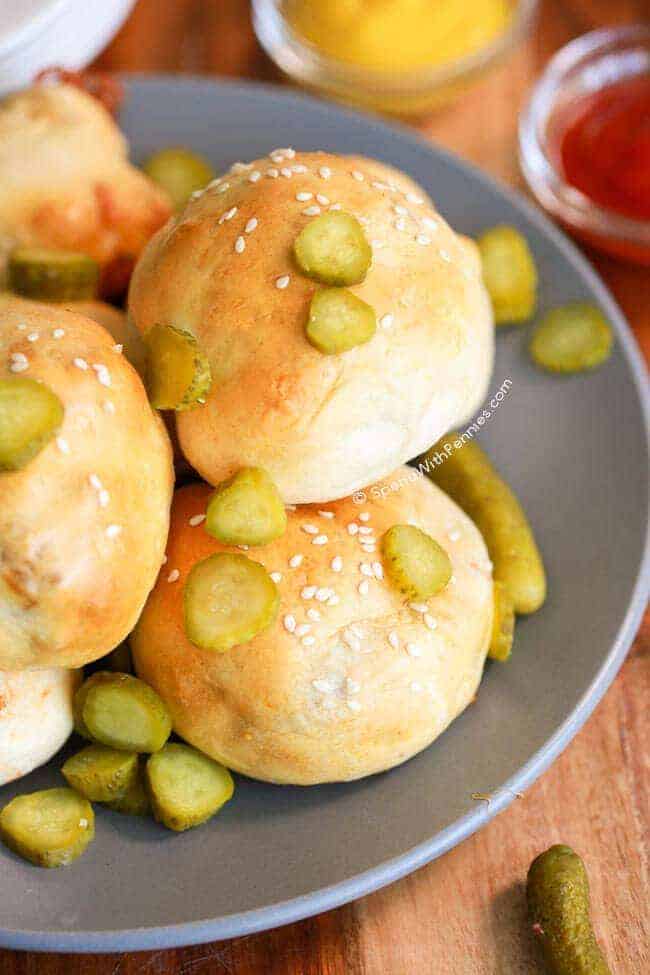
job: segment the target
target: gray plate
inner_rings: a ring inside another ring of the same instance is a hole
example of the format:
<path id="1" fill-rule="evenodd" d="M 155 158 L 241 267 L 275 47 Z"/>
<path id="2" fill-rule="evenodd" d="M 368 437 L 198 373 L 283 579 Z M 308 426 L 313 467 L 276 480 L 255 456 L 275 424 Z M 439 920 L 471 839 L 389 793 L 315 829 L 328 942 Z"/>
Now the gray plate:
<path id="1" fill-rule="evenodd" d="M 48 872 L 29 866 L 3 850 L 0 855 L 0 945 L 34 950 L 103 951 L 165 947 L 230 937 L 283 924 L 342 904 L 401 877 L 448 850 L 508 805 L 515 792 L 528 787 L 575 735 L 612 680 L 635 634 L 648 594 L 648 407 L 646 374 L 620 311 L 578 251 L 530 205 L 468 166 L 403 131 L 276 88 L 198 80 L 141 79 L 131 81 L 122 121 L 137 158 L 168 143 L 184 143 L 209 155 L 217 169 L 285 145 L 364 153 L 401 167 L 427 187 L 452 225 L 470 235 L 499 221 L 518 225 L 530 240 L 541 272 L 541 309 L 572 299 L 598 301 L 613 322 L 618 338 L 616 352 L 604 368 L 589 376 L 555 380 L 531 367 L 525 351 L 528 329 L 500 332 L 493 388 L 511 378 L 511 389 L 480 437 L 524 502 L 541 541 L 548 568 L 551 594 L 542 612 L 518 623 L 516 651 L 508 666 L 488 666 L 478 700 L 432 747 L 400 768 L 355 784 L 304 789 L 274 787 L 239 778 L 235 800 L 209 825 L 178 837 L 147 823 L 98 810 L 96 842 L 71 869 Z M 57 760 L 50 767 L 0 791 L 2 805 L 15 794 L 57 783 Z M 473 792 L 493 793 L 489 808 L 470 799 Z"/>

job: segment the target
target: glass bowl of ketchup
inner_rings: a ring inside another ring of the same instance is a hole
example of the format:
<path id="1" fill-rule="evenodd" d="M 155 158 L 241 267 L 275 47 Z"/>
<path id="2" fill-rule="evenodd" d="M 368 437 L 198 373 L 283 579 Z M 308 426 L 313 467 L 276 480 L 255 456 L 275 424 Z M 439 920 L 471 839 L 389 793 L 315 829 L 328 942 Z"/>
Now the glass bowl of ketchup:
<path id="1" fill-rule="evenodd" d="M 549 63 L 520 119 L 520 160 L 524 175 L 537 200 L 575 235 L 596 248 L 626 260 L 650 266 L 650 25 L 642 24 L 591 32 L 567 44 Z"/>

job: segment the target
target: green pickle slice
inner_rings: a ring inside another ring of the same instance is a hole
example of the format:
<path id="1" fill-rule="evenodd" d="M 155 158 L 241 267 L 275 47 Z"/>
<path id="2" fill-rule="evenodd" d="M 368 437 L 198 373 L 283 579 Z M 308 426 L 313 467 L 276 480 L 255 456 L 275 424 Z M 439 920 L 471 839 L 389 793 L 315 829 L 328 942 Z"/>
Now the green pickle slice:
<path id="1" fill-rule="evenodd" d="M 144 162 L 143 170 L 152 180 L 166 191 L 175 207 L 179 210 L 187 202 L 191 194 L 204 188 L 215 176 L 212 166 L 204 157 L 184 147 L 169 147 L 155 153 Z"/>
<path id="2" fill-rule="evenodd" d="M 514 605 L 504 585 L 497 581 L 493 585 L 494 595 L 493 623 L 488 655 L 492 659 L 504 662 L 508 660 L 511 654 L 514 640 L 515 618 Z"/>
<path id="3" fill-rule="evenodd" d="M 324 284 L 338 286 L 354 285 L 363 281 L 371 265 L 372 251 L 359 221 L 353 216 L 340 210 L 323 214 L 310 221 L 294 241 L 294 256 L 299 267 L 307 276 Z"/>
<path id="4" fill-rule="evenodd" d="M 491 299 L 497 325 L 519 323 L 530 319 L 536 309 L 538 276 L 534 259 L 527 242 L 523 235 L 513 227 L 502 225 L 493 228 L 484 233 L 477 241 L 481 256 L 484 281 Z"/>
<path id="5" fill-rule="evenodd" d="M 147 354 L 146 383 L 151 404 L 157 409 L 182 411 L 194 406 L 208 394 L 211 384 L 211 373 L 209 361 L 199 347 L 197 340 L 190 332 L 168 325 L 154 325 L 144 337 Z"/>
<path id="6" fill-rule="evenodd" d="M 56 302 L 93 299 L 96 295 L 99 277 L 99 264 L 86 254 L 35 247 L 21 247 L 14 248 L 9 257 L 7 269 L 8 287 L 13 292 L 31 299 Z"/>
<path id="7" fill-rule="evenodd" d="M 525 512 L 514 493 L 499 475 L 482 449 L 472 441 L 461 442 L 460 433 L 451 433 L 441 439 L 422 456 L 421 463 L 426 467 L 428 476 L 463 509 L 481 532 L 493 564 L 493 578 L 502 583 L 517 613 L 533 613 L 542 606 L 546 597 L 546 577 L 543 561 Z"/>
<path id="8" fill-rule="evenodd" d="M 146 682 L 127 674 L 100 672 L 92 676 L 78 691 L 75 700 L 75 714 L 79 709 L 78 700 L 82 702 L 80 710 L 80 728 L 92 739 L 111 748 L 130 752 L 147 753 L 159 750 L 167 740 L 171 732 L 171 719 L 166 707 L 156 692 Z"/>
<path id="9" fill-rule="evenodd" d="M 63 787 L 46 790 L 16 797 L 6 805 L 0 814 L 0 836 L 5 845 L 18 855 L 38 866 L 52 868 L 69 865 L 81 855 L 94 837 L 94 815 L 91 803 L 71 789 Z"/>
<path id="10" fill-rule="evenodd" d="M 373 308 L 350 291 L 340 288 L 324 288 L 317 291 L 311 301 L 309 316 L 306 332 L 308 340 L 320 351 L 326 354 L 336 354 L 344 352 L 369 341 L 376 332 L 376 315 Z"/>
<path id="11" fill-rule="evenodd" d="M 410 525 L 393 525 L 382 537 L 382 553 L 386 572 L 393 585 L 407 597 L 425 599 L 439 592 L 449 583 L 452 573 L 452 566 L 447 552 L 429 535 L 417 527 Z"/>
<path id="12" fill-rule="evenodd" d="M 240 554 L 217 553 L 194 565 L 187 578 L 184 591 L 184 616 L 186 633 L 191 642 L 203 649 L 223 651 L 247 642 L 271 624 L 276 616 L 279 603 L 279 594 L 275 584 L 262 565 Z"/>
<path id="13" fill-rule="evenodd" d="M 556 309 L 547 314 L 535 330 L 530 345 L 530 353 L 535 363 L 544 369 L 559 373 L 574 373 L 596 368 L 608 359 L 612 351 L 613 341 L 612 329 L 602 312 L 595 306 L 584 303 L 574 303 Z"/>
<path id="14" fill-rule="evenodd" d="M 125 794 L 137 778 L 138 766 L 137 754 L 117 750 L 98 744 L 91 744 L 69 758 L 62 767 L 61 772 L 70 786 L 87 799 L 93 802 L 108 802 Z"/>
<path id="15" fill-rule="evenodd" d="M 186 744 L 171 743 L 149 758 L 146 767 L 146 781 L 155 818 L 169 829 L 176 831 L 183 831 L 202 824 L 215 815 L 224 804 L 231 799 L 234 791 L 234 784 L 228 769 Z"/>
<path id="16" fill-rule="evenodd" d="M 205 527 L 209 534 L 225 544 L 234 545 L 243 544 L 257 546 L 266 544 L 281 536 L 285 531 L 287 522 L 285 506 L 272 480 L 264 470 L 252 467 L 243 469 L 218 485 L 208 504 Z"/>
<path id="17" fill-rule="evenodd" d="M 151 812 L 151 807 L 148 794 L 145 787 L 144 778 L 144 766 L 139 766 L 138 771 L 134 779 L 128 788 L 121 796 L 106 803 L 107 807 L 116 812 L 127 815 L 146 816 Z"/>
<path id="18" fill-rule="evenodd" d="M 24 377 L 11 377 L 0 381 L 0 470 L 8 471 L 21 469 L 40 452 L 53 437 L 63 422 L 64 408 L 56 394 L 46 385 Z"/>

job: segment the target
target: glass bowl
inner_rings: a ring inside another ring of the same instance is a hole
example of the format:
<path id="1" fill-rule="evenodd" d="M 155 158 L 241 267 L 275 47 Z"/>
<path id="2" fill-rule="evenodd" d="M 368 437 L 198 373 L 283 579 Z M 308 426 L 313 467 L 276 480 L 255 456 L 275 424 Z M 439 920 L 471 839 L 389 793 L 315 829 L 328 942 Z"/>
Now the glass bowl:
<path id="1" fill-rule="evenodd" d="M 538 0 L 519 0 L 514 5 L 513 16 L 508 28 L 492 42 L 472 54 L 440 66 L 397 72 L 374 70 L 338 60 L 322 52 L 295 32 L 284 17 L 282 0 L 252 0 L 253 22 L 257 38 L 268 55 L 286 76 L 304 86 L 324 93 L 336 99 L 401 117 L 423 115 L 445 104 L 466 88 L 469 83 L 513 49 L 530 27 L 538 5 Z"/>
<path id="2" fill-rule="evenodd" d="M 560 157 L 561 137 L 575 102 L 614 83 L 650 73 L 650 25 L 640 25 L 598 30 L 578 38 L 559 51 L 549 63 L 520 119 L 519 134 L 521 168 L 529 186 L 539 203 L 578 237 L 600 250 L 636 263 L 650 266 L 650 221 L 626 216 L 599 205 L 565 180 Z"/>

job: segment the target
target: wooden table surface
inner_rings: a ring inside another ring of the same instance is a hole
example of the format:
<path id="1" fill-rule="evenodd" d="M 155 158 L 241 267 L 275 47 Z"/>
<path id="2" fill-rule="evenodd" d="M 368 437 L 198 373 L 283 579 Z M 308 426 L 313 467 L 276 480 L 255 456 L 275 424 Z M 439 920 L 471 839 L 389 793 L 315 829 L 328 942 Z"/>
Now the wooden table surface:
<path id="1" fill-rule="evenodd" d="M 341 909 L 269 933 L 194 948 L 121 955 L 71 956 L 0 952 L 0 975 L 303 975 L 542 975 L 543 969 L 525 919 L 523 883 L 532 856 L 555 841 L 567 842 L 582 853 L 590 869 L 594 917 L 599 935 L 615 975 L 640 975 L 650 971 L 650 732 L 647 715 L 650 686 L 650 617 L 648 613 L 629 657 L 598 710 L 558 760 L 525 795 L 473 837 L 442 858 L 392 886 Z M 420 126 L 422 132 L 512 184 L 522 183 L 516 161 L 516 117 L 529 89 L 550 55 L 568 39 L 597 26 L 649 18 L 649 0 L 542 0 L 540 20 L 532 37 L 511 57 L 457 103 Z M 196 72 L 275 79 L 274 71 L 257 46 L 250 28 L 247 0 L 140 0 L 128 23 L 99 62 L 102 68 Z M 650 289 L 647 272 L 589 254 L 625 310 L 646 357 L 650 361 Z"/>

